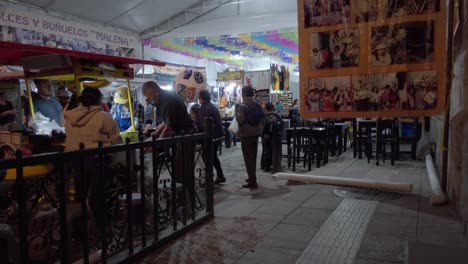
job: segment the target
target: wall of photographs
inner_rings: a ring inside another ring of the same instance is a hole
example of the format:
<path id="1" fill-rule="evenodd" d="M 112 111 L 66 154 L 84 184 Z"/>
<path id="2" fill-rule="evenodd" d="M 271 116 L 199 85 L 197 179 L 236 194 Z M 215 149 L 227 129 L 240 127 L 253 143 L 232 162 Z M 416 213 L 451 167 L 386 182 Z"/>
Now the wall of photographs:
<path id="1" fill-rule="evenodd" d="M 428 116 L 437 114 L 443 111 L 445 103 L 446 69 L 446 28 L 447 24 L 446 17 L 448 1 L 444 0 L 298 0 L 299 12 L 299 29 L 301 92 L 301 112 L 304 117 L 369 117 Z"/>

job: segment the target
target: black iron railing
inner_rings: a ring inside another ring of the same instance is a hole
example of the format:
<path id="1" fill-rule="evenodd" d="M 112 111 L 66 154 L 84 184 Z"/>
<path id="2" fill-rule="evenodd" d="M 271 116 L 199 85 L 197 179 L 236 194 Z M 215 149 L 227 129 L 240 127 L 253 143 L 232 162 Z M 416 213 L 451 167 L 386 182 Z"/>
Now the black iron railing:
<path id="1" fill-rule="evenodd" d="M 0 242 L 8 246 L 8 252 L 0 257 L 0 263 L 50 263 L 54 262 L 71 263 L 80 260 L 84 263 L 96 262 L 109 263 L 129 262 L 155 249 L 213 217 L 213 149 L 211 129 L 205 129 L 208 133 L 200 134 L 180 135 L 165 139 L 156 139 L 131 143 L 127 139 L 126 144 L 88 149 L 82 144 L 79 151 L 50 153 L 22 158 L 21 151 L 16 153 L 18 159 L 0 161 L 0 170 L 4 172 L 9 170 L 16 172 L 16 179 L 12 181 L 0 180 L 0 227 Z M 34 166 L 43 164 L 53 164 L 53 171 L 37 177 L 28 177 L 23 173 Z M 195 169 L 195 160 L 202 160 L 206 169 Z M 212 126 L 211 120 L 207 120 L 207 128 Z"/>

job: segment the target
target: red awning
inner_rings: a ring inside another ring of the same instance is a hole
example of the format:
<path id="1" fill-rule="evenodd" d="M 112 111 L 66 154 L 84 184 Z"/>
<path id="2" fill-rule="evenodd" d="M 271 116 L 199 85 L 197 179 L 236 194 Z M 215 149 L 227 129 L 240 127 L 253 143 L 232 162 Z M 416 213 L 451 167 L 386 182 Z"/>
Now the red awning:
<path id="1" fill-rule="evenodd" d="M 21 58 L 51 54 L 58 54 L 81 58 L 91 59 L 96 61 L 113 63 L 132 64 L 140 64 L 160 66 L 165 66 L 164 62 L 152 60 L 145 60 L 98 54 L 69 50 L 47 47 L 23 44 L 12 42 L 8 42 L 0 41 L 0 65 L 21 65 L 20 60 Z"/>

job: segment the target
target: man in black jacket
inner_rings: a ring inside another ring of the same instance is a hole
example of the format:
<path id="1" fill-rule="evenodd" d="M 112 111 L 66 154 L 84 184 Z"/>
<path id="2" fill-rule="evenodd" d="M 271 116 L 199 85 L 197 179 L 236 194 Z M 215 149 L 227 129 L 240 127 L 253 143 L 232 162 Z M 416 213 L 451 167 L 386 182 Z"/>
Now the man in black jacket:
<path id="1" fill-rule="evenodd" d="M 284 123 L 284 122 L 280 116 L 274 112 L 276 107 L 269 101 L 265 106 L 266 114 L 265 125 L 263 131 L 262 144 L 263 148 L 261 160 L 261 168 L 266 172 L 272 171 L 274 173 L 281 171 L 281 135 Z"/>
<path id="2" fill-rule="evenodd" d="M 245 188 L 257 189 L 256 171 L 256 167 L 258 147 L 258 139 L 262 134 L 264 125 L 265 115 L 261 107 L 255 99 L 253 98 L 255 93 L 253 88 L 249 86 L 242 87 L 242 96 L 243 104 L 237 104 L 235 110 L 235 116 L 239 126 L 238 136 L 241 138 L 241 146 L 248 177 L 248 184 L 242 186 Z"/>
<path id="3" fill-rule="evenodd" d="M 215 105 L 211 104 L 210 100 L 211 96 L 209 91 L 203 89 L 199 94 L 199 102 L 201 105 L 196 116 L 196 125 L 199 132 L 204 132 L 204 126 L 205 118 L 212 118 L 213 122 L 213 142 L 214 146 L 213 157 L 213 164 L 215 168 L 217 175 L 215 182 L 217 184 L 224 183 L 226 180 L 224 176 L 220 161 L 217 155 L 217 152 L 224 137 L 224 129 L 221 120 L 220 113 Z"/>

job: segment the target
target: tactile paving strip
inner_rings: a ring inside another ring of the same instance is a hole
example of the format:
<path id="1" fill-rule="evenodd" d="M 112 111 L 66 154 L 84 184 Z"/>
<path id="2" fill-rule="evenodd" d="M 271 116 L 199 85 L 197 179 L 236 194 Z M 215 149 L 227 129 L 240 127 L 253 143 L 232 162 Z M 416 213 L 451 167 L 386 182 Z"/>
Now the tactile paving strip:
<path id="1" fill-rule="evenodd" d="M 341 187 L 343 188 L 335 189 L 334 192 L 337 196 L 344 198 L 347 198 L 365 200 L 381 201 L 390 200 L 395 200 L 401 198 L 402 194 L 398 193 L 381 191 L 375 190 L 364 189 L 360 189 L 348 187 Z"/>
<path id="2" fill-rule="evenodd" d="M 367 229 L 367 226 L 376 208 L 378 201 L 370 201 L 349 199 L 345 199 L 332 214 L 319 230 L 297 261 L 296 264 L 349 264 L 353 264 L 357 256 L 362 241 Z"/>

